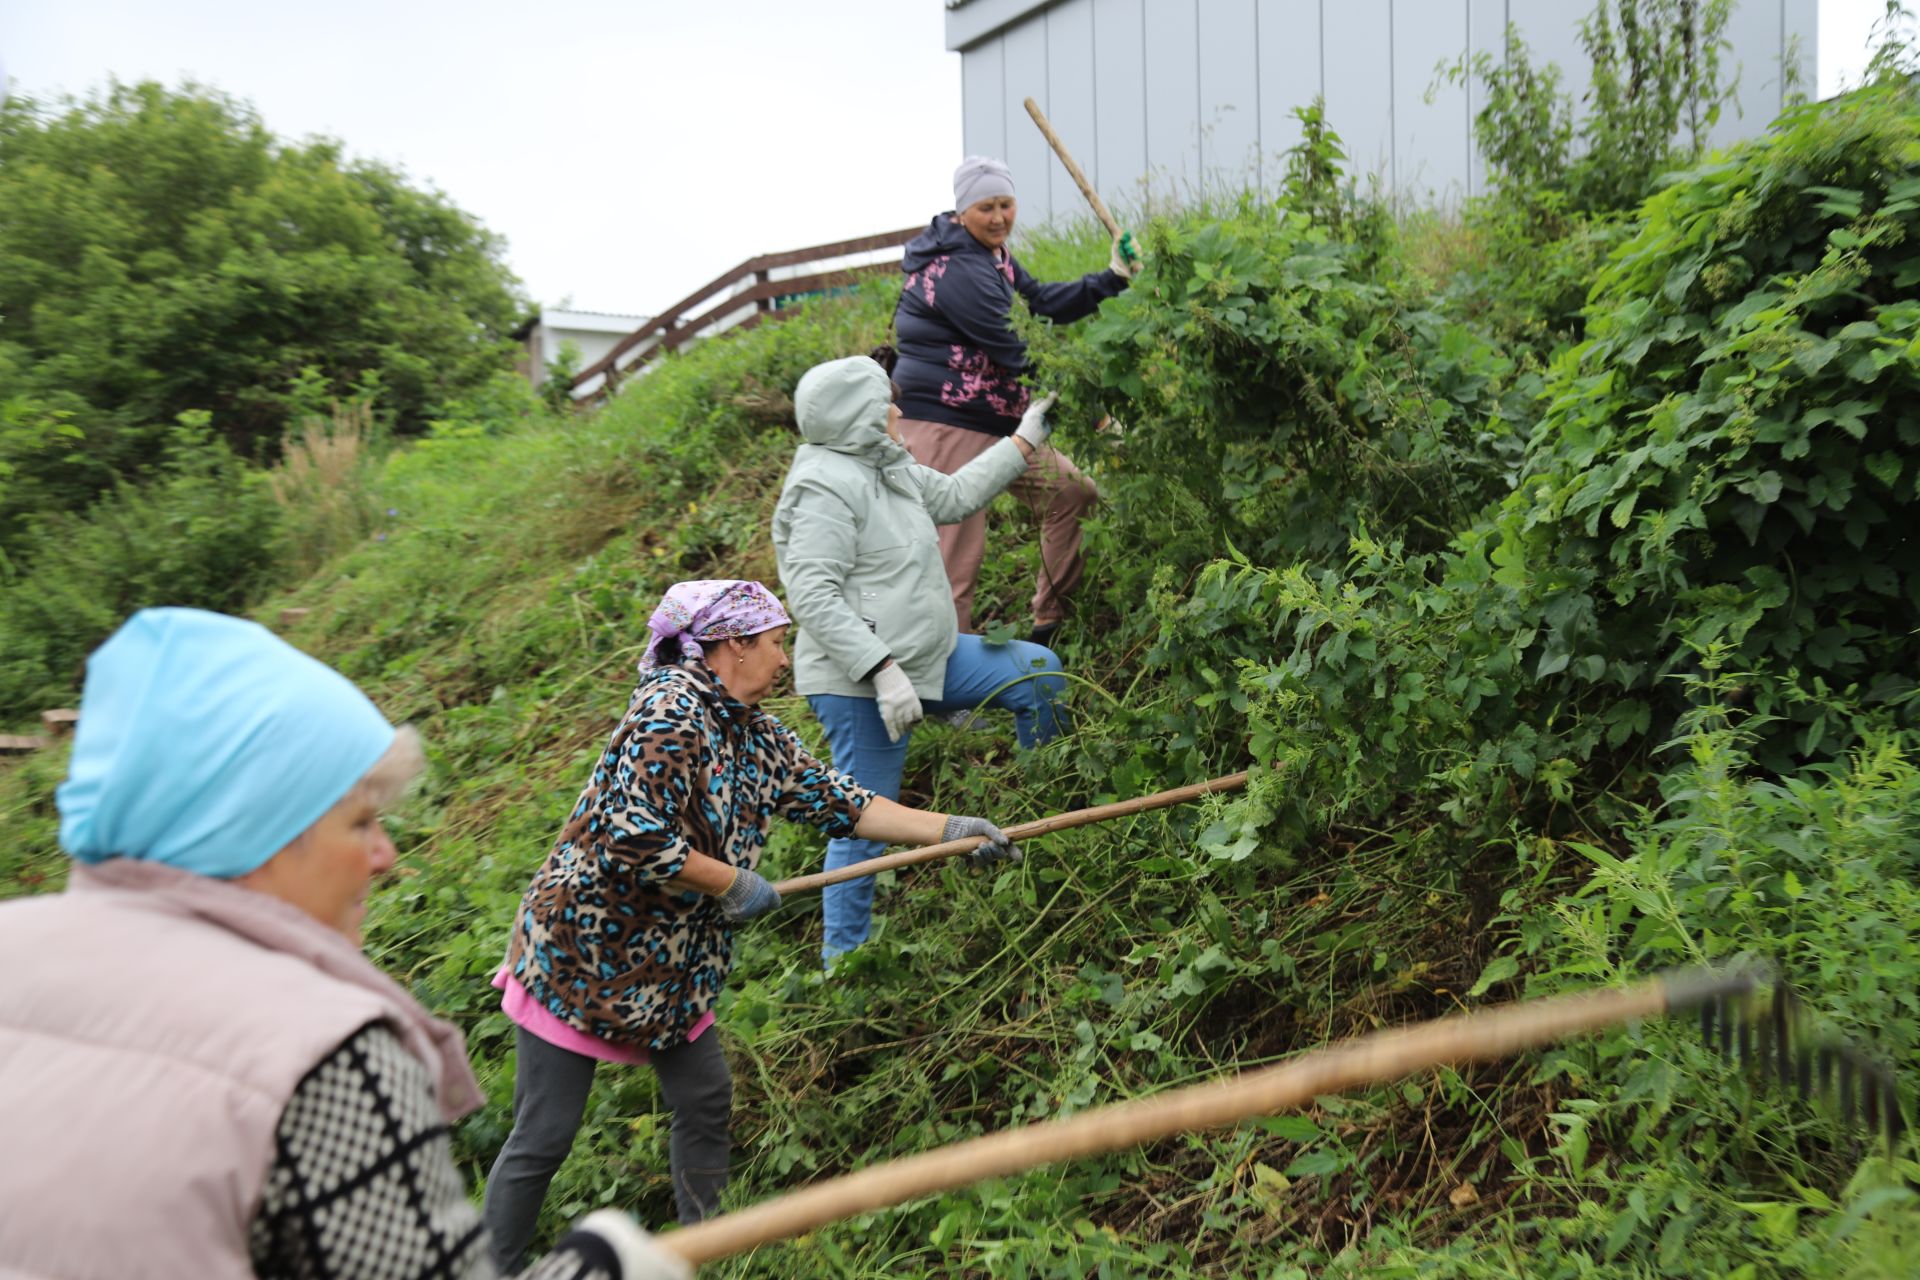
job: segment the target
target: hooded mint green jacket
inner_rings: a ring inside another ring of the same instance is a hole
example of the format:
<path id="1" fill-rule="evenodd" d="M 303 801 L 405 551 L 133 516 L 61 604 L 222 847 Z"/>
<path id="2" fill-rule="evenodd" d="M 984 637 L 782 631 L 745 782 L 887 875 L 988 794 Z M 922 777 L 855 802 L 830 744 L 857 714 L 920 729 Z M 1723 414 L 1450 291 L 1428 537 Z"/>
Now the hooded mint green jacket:
<path id="1" fill-rule="evenodd" d="M 1026 470 L 1027 462 L 1013 438 L 1003 439 L 951 476 L 918 464 L 885 430 L 891 389 L 887 372 L 864 355 L 818 365 L 803 377 L 795 393 L 796 417 L 802 436 L 773 517 L 773 540 L 787 607 L 798 628 L 793 662 L 798 693 L 875 697 L 869 674 L 891 655 L 925 700 L 942 698 L 946 665 L 957 639 L 957 620 L 934 526 L 960 521 L 986 505 Z"/>

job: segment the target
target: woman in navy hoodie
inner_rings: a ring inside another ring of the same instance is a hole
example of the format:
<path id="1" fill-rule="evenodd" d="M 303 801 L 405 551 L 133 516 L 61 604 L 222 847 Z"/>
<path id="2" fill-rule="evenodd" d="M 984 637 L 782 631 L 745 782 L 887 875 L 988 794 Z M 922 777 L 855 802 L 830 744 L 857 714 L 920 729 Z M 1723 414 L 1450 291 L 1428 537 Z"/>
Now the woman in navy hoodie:
<path id="1" fill-rule="evenodd" d="M 1036 282 L 1006 248 L 1018 212 L 1010 172 L 1000 161 L 978 156 L 966 158 L 955 172 L 954 210 L 939 214 L 906 248 L 902 264 L 906 275 L 895 319 L 897 363 L 891 374 L 900 387 L 901 434 L 917 462 L 950 475 L 1015 430 L 1029 403 L 1029 390 L 1018 381 L 1029 368 L 1027 348 L 1010 327 L 1013 297 L 1020 294 L 1034 314 L 1063 323 L 1081 319 L 1124 288 L 1138 268 L 1129 241 L 1116 242 L 1109 268 L 1066 283 Z M 1034 641 L 1049 642 L 1082 575 L 1080 519 L 1099 497 L 1095 486 L 1063 454 L 1043 446 L 1010 491 L 1042 516 L 1042 564 L 1033 601 Z M 958 524 L 939 527 L 939 539 L 961 632 L 971 632 L 972 593 L 985 546 L 985 513 L 980 511 Z"/>

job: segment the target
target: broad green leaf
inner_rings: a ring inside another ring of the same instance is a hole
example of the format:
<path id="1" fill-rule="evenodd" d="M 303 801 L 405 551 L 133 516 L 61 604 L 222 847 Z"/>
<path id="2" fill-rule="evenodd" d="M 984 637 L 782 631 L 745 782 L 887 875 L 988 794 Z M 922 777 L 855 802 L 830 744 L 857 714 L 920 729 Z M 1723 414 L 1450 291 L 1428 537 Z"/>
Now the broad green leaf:
<path id="1" fill-rule="evenodd" d="M 1493 958 L 1467 993 L 1468 998 L 1476 998 L 1482 995 L 1494 984 L 1509 980 L 1517 974 L 1519 968 L 1517 959 L 1511 955 L 1502 955 Z"/>

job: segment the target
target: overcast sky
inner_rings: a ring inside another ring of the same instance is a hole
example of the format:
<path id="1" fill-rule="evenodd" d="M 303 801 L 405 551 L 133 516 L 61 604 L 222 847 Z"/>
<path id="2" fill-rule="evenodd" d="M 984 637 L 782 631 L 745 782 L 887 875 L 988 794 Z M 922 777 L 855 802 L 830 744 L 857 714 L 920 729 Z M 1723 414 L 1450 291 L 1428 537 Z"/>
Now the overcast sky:
<path id="1" fill-rule="evenodd" d="M 109 79 L 197 80 L 253 102 L 271 129 L 290 138 L 322 133 L 437 186 L 509 241 L 508 258 L 536 301 L 616 312 L 651 312 L 750 255 L 914 225 L 950 203 L 950 173 L 962 149 L 959 56 L 945 51 L 942 0 L 580 0 L 548 10 L 529 0 L 328 0 L 328 4 L 240 0 L 0 0 L 0 64 L 17 94 L 83 93 Z M 1885 0 L 1820 0 L 1819 81 L 1823 95 L 1860 75 L 1868 32 Z"/>
<path id="2" fill-rule="evenodd" d="M 961 146 L 959 56 L 945 51 L 941 0 L 576 0 L 549 8 L 532 0 L 328 0 L 327 4 L 238 0 L 0 0 L 0 52 L 15 93 L 83 92 L 108 80 L 193 78 L 253 102 L 270 128 L 286 137 L 325 133 L 434 185 L 509 240 L 508 259 L 536 300 L 615 312 L 650 312 L 751 255 L 915 225 L 951 203 L 950 176 Z"/>

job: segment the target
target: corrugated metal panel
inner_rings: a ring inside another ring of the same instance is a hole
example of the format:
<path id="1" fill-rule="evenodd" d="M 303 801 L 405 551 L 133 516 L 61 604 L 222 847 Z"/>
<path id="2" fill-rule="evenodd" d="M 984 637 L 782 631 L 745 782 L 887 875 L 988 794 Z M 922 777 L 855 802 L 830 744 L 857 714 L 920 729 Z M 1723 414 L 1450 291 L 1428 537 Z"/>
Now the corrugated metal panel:
<path id="1" fill-rule="evenodd" d="M 1580 21 L 1593 10 L 1592 0 L 1514 0 L 1508 7 L 1508 19 L 1520 32 L 1528 47 L 1530 59 L 1536 67 L 1553 61 L 1562 70 L 1564 89 L 1571 94 L 1576 104 L 1584 104 L 1590 87 L 1590 63 L 1579 38 Z"/>
<path id="2" fill-rule="evenodd" d="M 1044 7 L 1048 0 L 947 0 L 946 25 L 946 47 L 950 50 L 966 50 L 1013 23 L 1025 18 Z"/>
<path id="3" fill-rule="evenodd" d="M 1197 31 L 1200 151 L 1200 179 L 1206 190 L 1237 190 L 1261 180 L 1261 89 L 1257 37 L 1257 0 L 1197 0 Z"/>
<path id="4" fill-rule="evenodd" d="M 1503 62 L 1505 54 L 1507 18 L 1510 0 L 1470 0 L 1468 55 L 1473 58 L 1484 52 L 1496 62 Z M 1478 80 L 1470 78 L 1467 87 L 1468 168 L 1465 177 L 1465 188 L 1470 196 L 1483 190 L 1486 163 L 1473 136 L 1472 119 L 1485 105 L 1485 90 Z"/>
<path id="5" fill-rule="evenodd" d="M 1796 73 L 1791 79 L 1792 86 L 1803 98 L 1812 99 L 1818 96 L 1817 43 L 1819 0 L 1783 0 L 1781 8 L 1781 26 L 1778 40 L 1784 51 L 1783 63 L 1797 63 Z"/>
<path id="6" fill-rule="evenodd" d="M 1089 180 L 1100 189 L 1098 138 L 1099 122 L 1095 106 L 1096 74 L 1094 36 L 1094 0 L 1071 0 L 1046 11 L 1048 62 L 1048 99 L 1042 107 Z M 1048 159 L 1053 212 L 1077 216 L 1081 202 L 1070 177 L 1056 160 Z"/>
<path id="7" fill-rule="evenodd" d="M 1198 33 L 1196 0 L 1152 0 L 1144 6 L 1146 141 L 1147 160 L 1156 187 L 1183 197 L 1193 193 L 1199 176 L 1197 147 L 1199 127 Z"/>
<path id="8" fill-rule="evenodd" d="M 1735 6 L 1729 17 L 1726 34 L 1731 50 L 1722 51 L 1721 81 L 1725 83 L 1739 75 L 1737 106 L 1729 105 L 1707 136 L 1712 146 L 1724 146 L 1760 131 L 1782 108 L 1780 76 L 1779 43 L 1782 0 L 1748 0 Z"/>
<path id="9" fill-rule="evenodd" d="M 962 57 L 963 143 L 966 153 L 1002 156 L 1006 146 L 1005 88 L 1003 52 L 1000 42 L 996 41 Z"/>
<path id="10" fill-rule="evenodd" d="M 1042 20 L 1007 29 L 999 38 L 1004 50 L 1006 86 L 1006 140 L 1000 155 L 1009 166 L 1021 196 L 1022 217 L 1034 222 L 1044 221 L 1055 207 L 1048 191 L 1056 170 L 1051 151 L 1024 109 L 1024 99 L 1031 95 L 1045 111 L 1049 108 L 1047 24 Z M 1059 174 L 1060 183 L 1071 182 L 1064 173 Z"/>
<path id="11" fill-rule="evenodd" d="M 1466 176 L 1470 160 L 1465 89 L 1443 83 L 1435 64 L 1454 64 L 1468 47 L 1468 0 L 1397 0 L 1393 3 L 1395 138 L 1395 188 L 1399 193 L 1447 207 L 1457 206 L 1466 194 Z"/>
<path id="12" fill-rule="evenodd" d="M 1096 164 L 1101 175 L 1097 188 L 1109 205 L 1139 206 L 1144 200 L 1147 174 L 1145 68 L 1143 0 L 1098 0 L 1093 17 L 1096 111 L 1100 126 L 1094 143 Z M 1078 139 L 1065 139 L 1079 161 Z"/>
<path id="13" fill-rule="evenodd" d="M 1270 186 L 1278 183 L 1285 174 L 1284 153 L 1298 144 L 1302 133 L 1293 112 L 1322 95 L 1321 16 L 1324 0 L 1258 0 L 1256 43 L 1260 69 L 1260 131 L 1263 153 L 1263 177 Z"/>
<path id="14" fill-rule="evenodd" d="M 1393 89 L 1390 0 L 1333 0 L 1323 11 L 1323 49 L 1327 121 L 1345 144 L 1355 176 L 1376 175 L 1384 186 L 1393 178 Z"/>
<path id="15" fill-rule="evenodd" d="M 1081 201 L 1019 106 L 1028 94 L 1042 102 L 1088 174 L 1111 202 L 1137 208 L 1150 193 L 1179 196 L 1250 177 L 1272 188 L 1284 172 L 1282 154 L 1299 140 L 1291 111 L 1321 93 L 1357 176 L 1373 175 L 1403 194 L 1448 201 L 1484 188 L 1484 164 L 1472 141 L 1472 114 L 1482 106 L 1476 89 L 1436 86 L 1437 68 L 1472 50 L 1502 57 L 1510 19 L 1528 43 L 1535 64 L 1558 63 L 1566 90 L 1584 103 L 1590 79 L 1579 27 L 1593 0 L 1053 0 L 969 0 L 948 12 L 950 37 L 961 14 L 973 25 L 1000 22 L 962 55 L 966 149 L 1002 156 L 1014 168 L 1027 221 L 1082 216 Z M 1740 63 L 1742 115 L 1729 113 L 1712 135 L 1721 141 L 1758 132 L 1780 107 L 1782 44 L 1795 45 L 1811 91 L 1819 0 L 1738 0 L 1728 61 Z"/>

